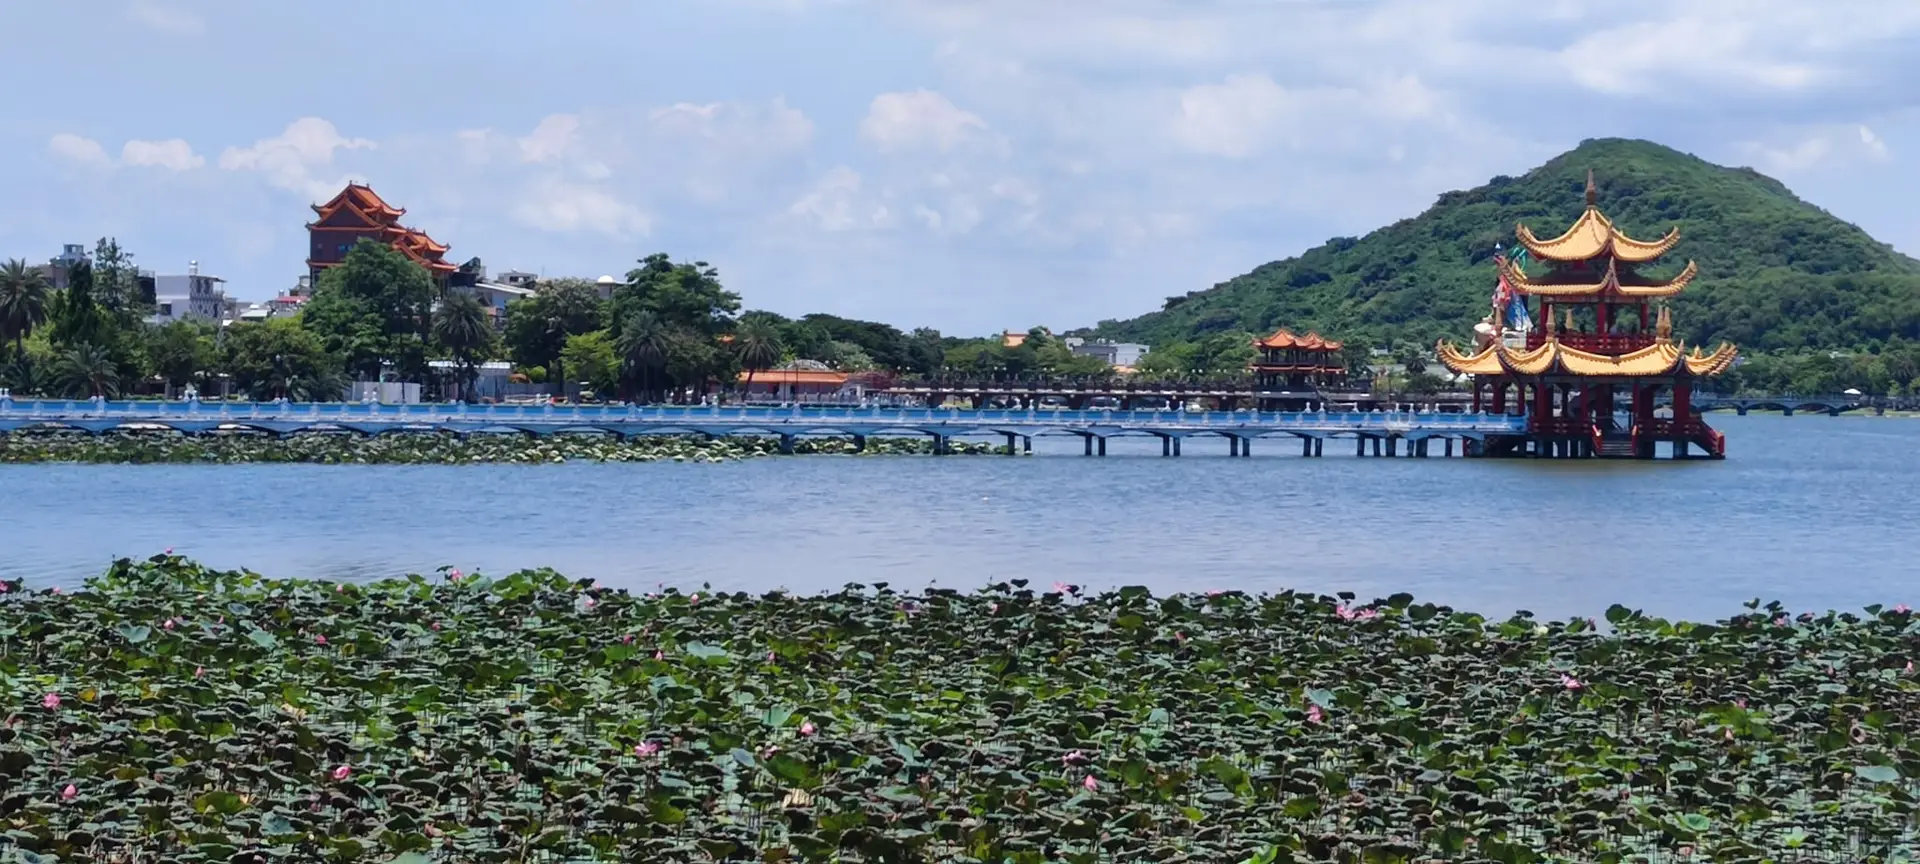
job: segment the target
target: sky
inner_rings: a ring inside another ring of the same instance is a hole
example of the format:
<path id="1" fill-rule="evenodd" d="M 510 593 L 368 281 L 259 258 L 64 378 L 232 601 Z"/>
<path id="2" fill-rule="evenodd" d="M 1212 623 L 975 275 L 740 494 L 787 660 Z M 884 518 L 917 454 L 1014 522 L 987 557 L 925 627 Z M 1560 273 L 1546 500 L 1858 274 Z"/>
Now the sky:
<path id="1" fill-rule="evenodd" d="M 1752 166 L 1910 255 L 1920 242 L 1920 2 L 1906 0 L 975 0 L 334 0 L 323 4 L 220 0 L 66 0 L 9 3 L 0 20 L 10 50 L 0 73 L 10 117 L 0 128 L 0 257 L 47 260 L 64 244 L 115 236 L 144 269 L 181 274 L 191 259 L 247 300 L 282 294 L 304 273 L 305 221 L 348 180 L 368 182 L 415 226 L 453 247 L 447 258 L 559 276 L 621 275 L 650 252 L 711 263 L 748 307 L 795 315 L 818 311 L 964 335 L 1126 318 L 1337 236 L 1356 235 L 1426 209 L 1440 193 L 1527 170 L 1591 137 L 1645 137 L 1723 164 Z"/>

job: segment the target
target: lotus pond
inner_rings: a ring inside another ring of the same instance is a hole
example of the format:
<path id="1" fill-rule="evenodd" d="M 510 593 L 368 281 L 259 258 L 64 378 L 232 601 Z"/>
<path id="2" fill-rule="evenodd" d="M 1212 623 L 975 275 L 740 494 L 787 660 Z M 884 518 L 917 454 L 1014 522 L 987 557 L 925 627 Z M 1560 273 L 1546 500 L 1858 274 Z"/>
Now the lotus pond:
<path id="1" fill-rule="evenodd" d="M 585 434 L 534 438 L 517 435 L 473 435 L 462 438 L 444 434 L 418 433 L 363 437 L 351 434 L 300 434 L 279 438 L 260 435 L 220 435 L 192 436 L 161 432 L 116 433 L 98 436 L 68 432 L 0 433 L 0 463 L 227 463 L 422 464 L 696 461 L 716 462 L 778 454 L 778 440 L 761 437 L 707 439 L 689 436 L 650 436 L 621 440 L 609 436 Z M 926 438 L 870 438 L 864 453 L 874 455 L 929 454 L 933 446 Z M 795 441 L 795 454 L 855 454 L 855 443 L 845 438 L 802 438 Z M 981 442 L 954 442 L 949 445 L 954 454 L 979 454 L 1005 450 Z"/>
<path id="2" fill-rule="evenodd" d="M 0 861 L 449 861 L 1518 862 L 1911 860 L 1920 745 L 1912 736 L 1920 692 L 1911 661 L 1920 626 L 1906 609 L 1801 616 L 1758 605 L 1715 624 L 1669 623 L 1614 606 L 1604 621 L 1495 620 L 1398 596 L 1370 603 L 1309 594 L 1152 596 L 1140 588 L 1091 595 L 1011 581 L 968 593 L 855 585 L 825 596 L 613 592 L 545 570 L 494 578 L 450 572 L 375 583 L 286 582 L 165 557 L 117 564 L 80 590 L 60 593 L 7 582 L 0 603 Z"/>

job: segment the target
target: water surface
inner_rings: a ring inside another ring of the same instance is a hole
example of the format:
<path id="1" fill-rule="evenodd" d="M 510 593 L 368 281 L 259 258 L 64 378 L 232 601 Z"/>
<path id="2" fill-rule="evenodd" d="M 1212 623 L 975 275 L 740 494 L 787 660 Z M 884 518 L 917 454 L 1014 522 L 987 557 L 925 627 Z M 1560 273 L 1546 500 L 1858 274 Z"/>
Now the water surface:
<path id="1" fill-rule="evenodd" d="M 282 576 L 370 578 L 451 566 L 497 573 L 542 565 L 612 585 L 821 590 L 851 582 L 968 587 L 1007 577 L 1097 585 L 1142 584 L 1161 590 L 1351 590 L 1366 598 L 1400 592 L 1497 614 L 1523 607 L 1544 615 L 1596 614 L 1618 601 L 1664 615 L 1718 618 L 1753 596 L 1819 609 L 1920 601 L 1914 553 L 1920 549 L 1920 420 L 1864 417 L 1716 417 L 1733 453 L 1725 462 L 1646 463 L 1353 458 L 1351 444 L 1329 442 L 1323 459 L 1303 459 L 1284 441 L 1263 442 L 1251 459 L 1227 459 L 1225 441 L 1190 440 L 1181 459 L 1163 459 L 1154 440 L 1115 441 L 1105 459 L 1084 459 L 1077 439 L 1040 439 L 1034 457 L 796 457 L 723 464 L 581 464 L 533 466 L 0 466 L 0 573 L 69 584 L 100 571 L 115 555 L 145 556 L 170 548 L 210 563 Z"/>

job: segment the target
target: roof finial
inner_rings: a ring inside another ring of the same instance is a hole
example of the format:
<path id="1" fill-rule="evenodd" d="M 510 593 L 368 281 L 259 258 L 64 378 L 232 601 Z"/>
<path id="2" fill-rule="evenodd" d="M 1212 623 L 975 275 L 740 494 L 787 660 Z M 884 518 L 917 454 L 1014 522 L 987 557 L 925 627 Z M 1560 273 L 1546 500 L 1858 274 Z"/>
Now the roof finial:
<path id="1" fill-rule="evenodd" d="M 1592 207 L 1596 206 L 1597 200 L 1597 187 L 1595 183 L 1593 171 L 1590 167 L 1587 172 L 1587 178 L 1585 190 L 1585 202 L 1588 207 Z"/>
<path id="2" fill-rule="evenodd" d="M 1564 310 L 1565 319 L 1563 329 L 1568 333 L 1576 332 L 1577 328 L 1574 320 L 1573 309 L 1569 307 Z"/>
<path id="3" fill-rule="evenodd" d="M 1550 310 L 1546 310 L 1543 314 L 1544 324 L 1544 335 L 1546 340 L 1551 341 L 1556 340 L 1556 330 L 1555 319 Z"/>

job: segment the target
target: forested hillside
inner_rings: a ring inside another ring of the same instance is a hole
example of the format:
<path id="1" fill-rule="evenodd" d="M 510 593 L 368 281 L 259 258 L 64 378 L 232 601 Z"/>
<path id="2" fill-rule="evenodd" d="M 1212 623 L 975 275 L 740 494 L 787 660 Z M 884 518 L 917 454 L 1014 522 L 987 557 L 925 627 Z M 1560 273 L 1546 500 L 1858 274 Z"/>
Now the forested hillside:
<path id="1" fill-rule="evenodd" d="M 1748 168 L 1724 168 L 1649 141 L 1607 139 L 1590 141 L 1519 177 L 1498 176 L 1482 187 L 1445 193 L 1426 212 L 1357 238 L 1335 238 L 1297 257 L 1268 264 L 1207 290 L 1169 298 L 1162 310 L 1130 320 L 1101 322 L 1099 336 L 1158 344 L 1193 342 L 1227 331 L 1267 332 L 1276 327 L 1313 328 L 1334 337 L 1374 345 L 1430 345 L 1438 337 L 1461 338 L 1488 309 L 1496 244 L 1513 245 L 1515 223 L 1525 223 L 1543 238 L 1559 234 L 1580 214 L 1588 169 L 1596 176 L 1601 210 L 1632 236 L 1653 240 L 1677 224 L 1683 233 L 1678 249 L 1648 275 L 1667 276 L 1695 259 L 1702 275 L 1674 305 L 1677 329 L 1691 343 L 1731 340 L 1749 351 L 1790 352 L 1809 349 L 1876 350 L 1889 338 L 1920 339 L 1920 263 L 1796 196 L 1781 183 Z"/>

